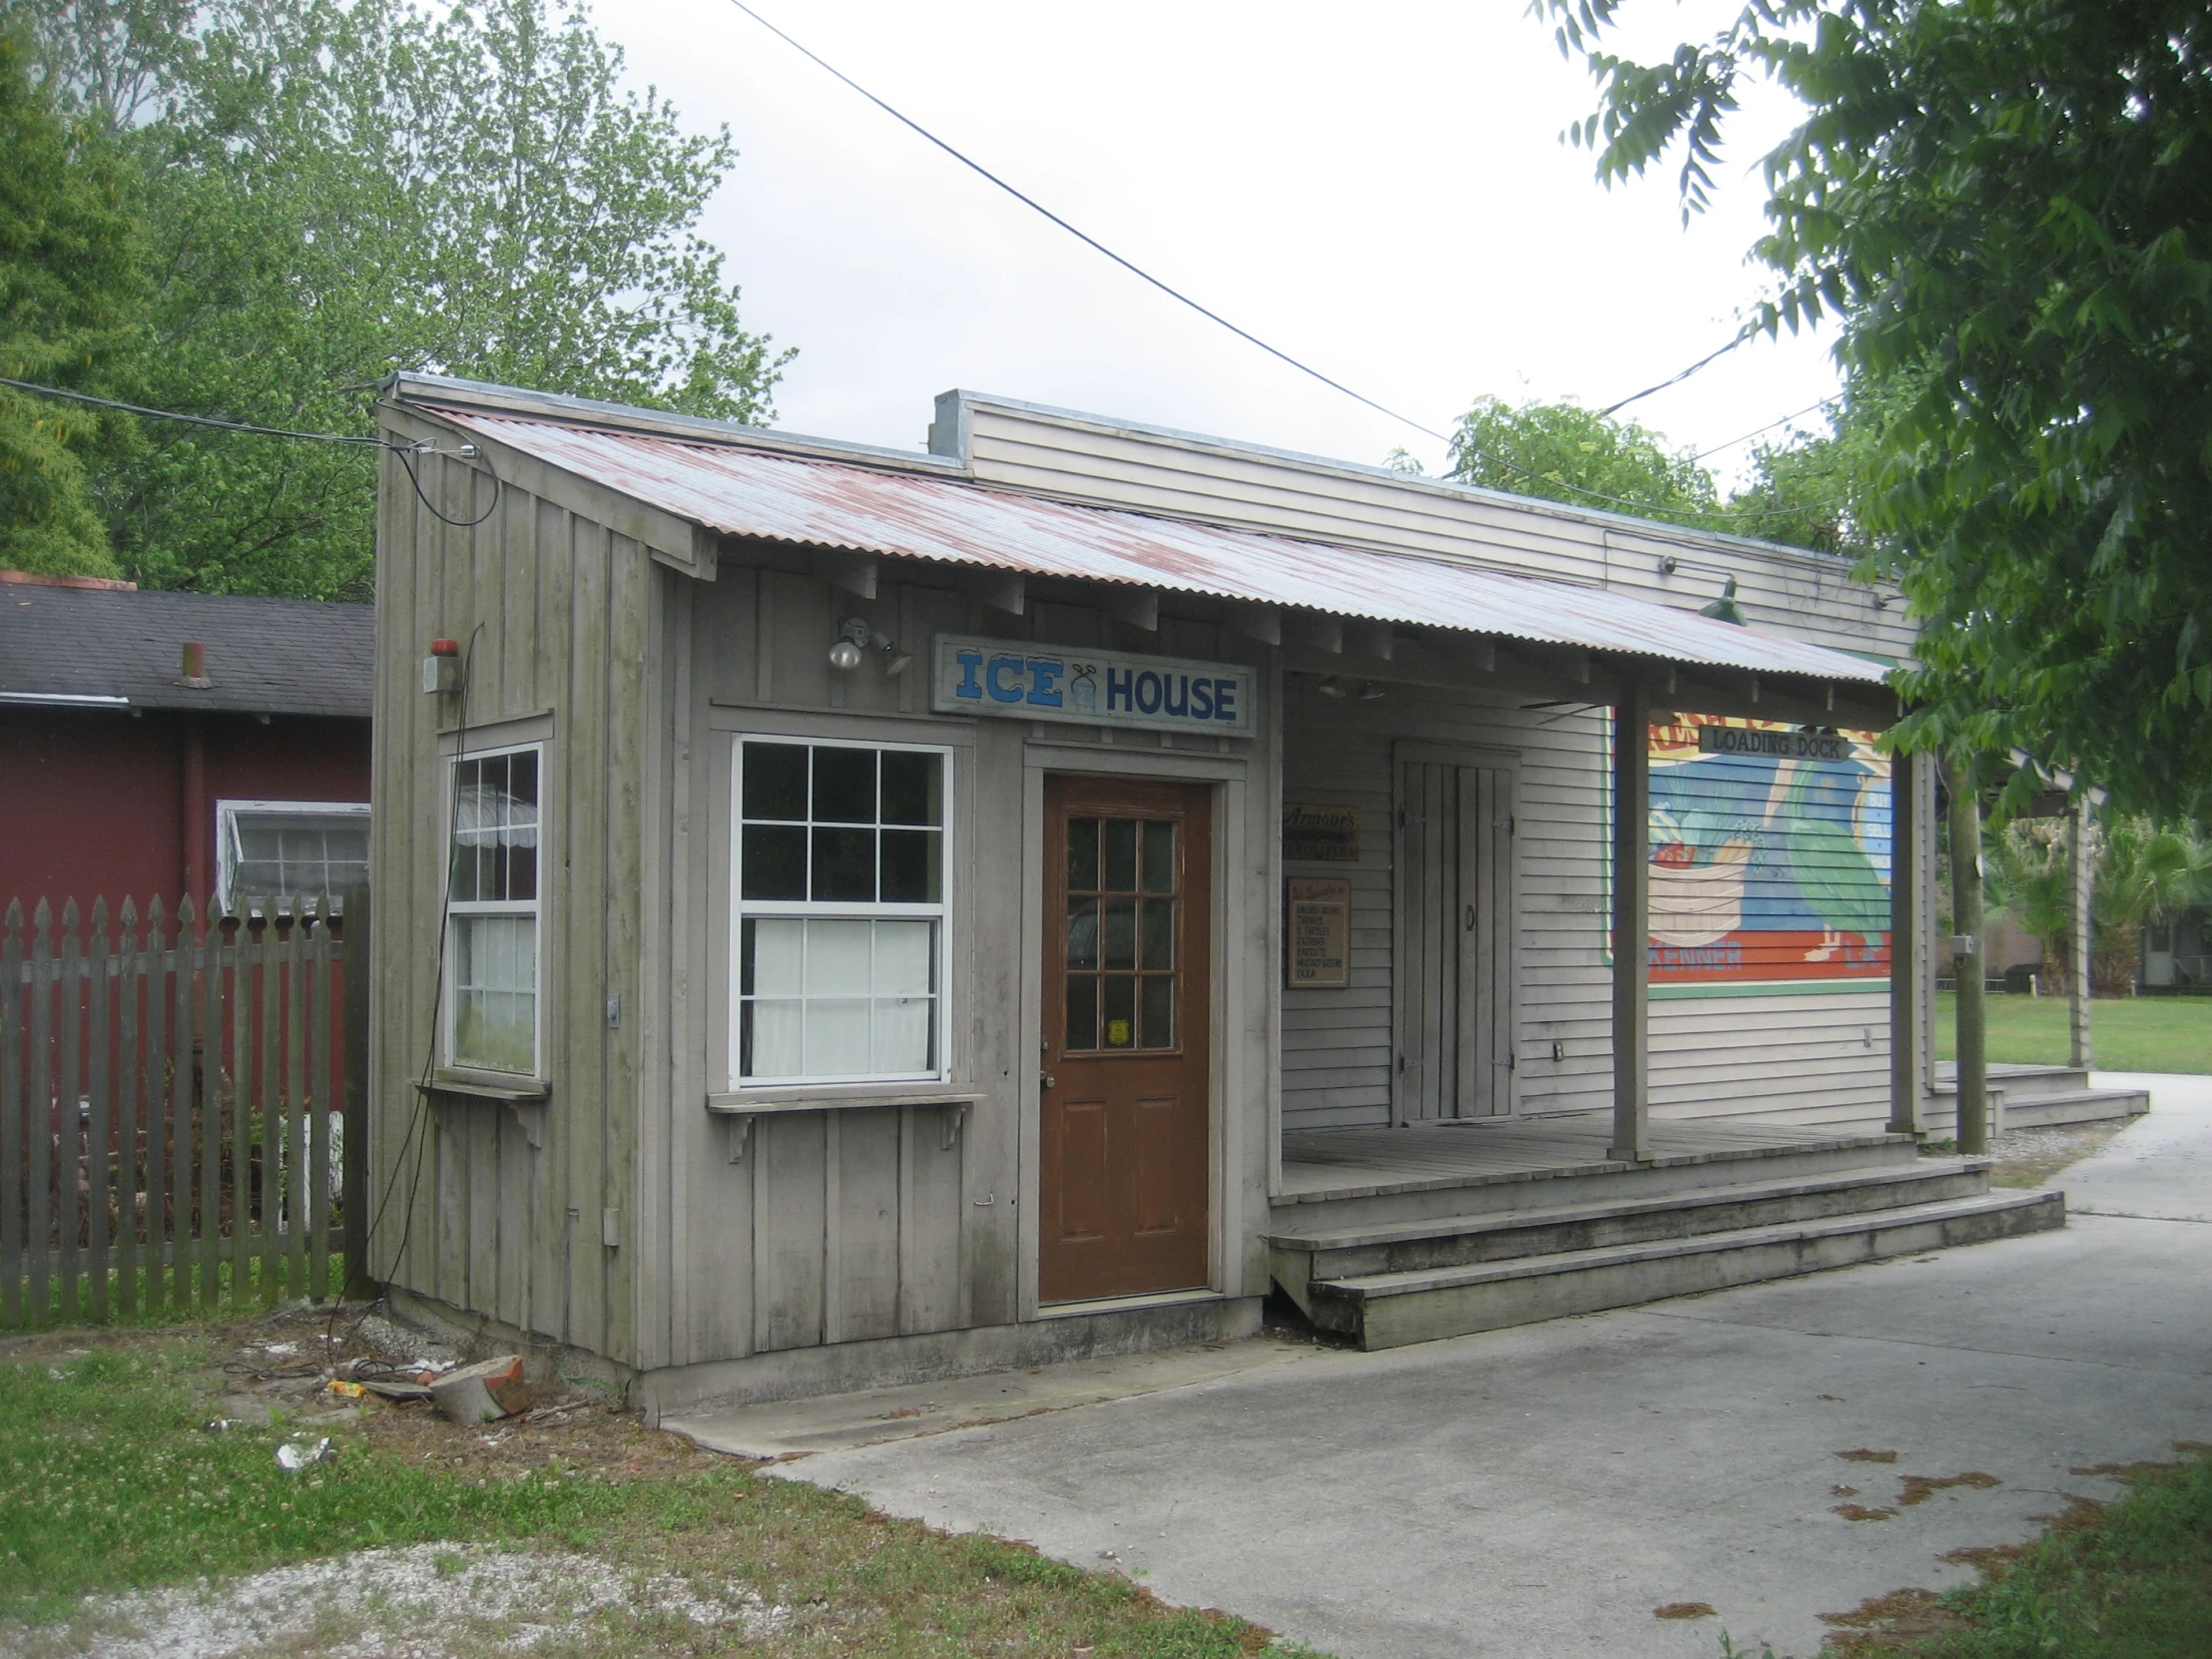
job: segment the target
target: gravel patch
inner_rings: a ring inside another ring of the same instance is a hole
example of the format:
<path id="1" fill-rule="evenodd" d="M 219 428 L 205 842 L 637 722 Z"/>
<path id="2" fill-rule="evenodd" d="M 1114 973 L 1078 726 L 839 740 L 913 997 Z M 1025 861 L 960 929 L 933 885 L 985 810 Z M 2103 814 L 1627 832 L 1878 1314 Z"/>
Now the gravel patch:
<path id="1" fill-rule="evenodd" d="M 552 1638 L 581 1636 L 589 1624 L 606 1619 L 675 1618 L 699 1627 L 728 1627 L 754 1641 L 785 1629 L 794 1615 L 738 1584 L 700 1585 L 675 1575 L 640 1576 L 585 1555 L 427 1544 L 361 1551 L 224 1581 L 129 1595 L 90 1597 L 70 1624 L 31 1633 L 31 1654 L 82 1654 L 88 1659 L 233 1659 L 273 1651 L 312 1651 L 340 1659 L 447 1659 L 465 1637 L 467 1652 L 529 1650 Z"/>

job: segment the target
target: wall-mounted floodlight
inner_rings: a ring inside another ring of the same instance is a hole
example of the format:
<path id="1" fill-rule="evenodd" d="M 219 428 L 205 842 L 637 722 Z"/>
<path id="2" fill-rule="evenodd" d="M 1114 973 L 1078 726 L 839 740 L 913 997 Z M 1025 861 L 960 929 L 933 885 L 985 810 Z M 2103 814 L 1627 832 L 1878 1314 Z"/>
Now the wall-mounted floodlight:
<path id="1" fill-rule="evenodd" d="M 863 618 L 849 617 L 840 624 L 837 638 L 830 649 L 829 659 L 832 667 L 841 672 L 850 672 L 860 665 L 866 648 L 873 648 L 883 653 L 885 677 L 894 677 L 904 672 L 912 663 L 912 654 L 899 649 L 888 635 L 874 628 Z"/>
<path id="2" fill-rule="evenodd" d="M 1736 578 L 1732 575 L 1727 578 L 1721 597 L 1700 608 L 1700 615 L 1739 626 L 1747 626 L 1747 620 L 1736 599 L 1737 585 Z"/>

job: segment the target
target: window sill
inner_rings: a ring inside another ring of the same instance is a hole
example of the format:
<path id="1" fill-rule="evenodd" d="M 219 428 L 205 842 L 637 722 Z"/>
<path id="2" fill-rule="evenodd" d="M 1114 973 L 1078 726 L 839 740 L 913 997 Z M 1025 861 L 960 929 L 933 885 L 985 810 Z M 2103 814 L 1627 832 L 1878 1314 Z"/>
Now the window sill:
<path id="1" fill-rule="evenodd" d="M 727 1124 L 730 1163 L 745 1163 L 757 1118 L 807 1112 L 915 1107 L 945 1107 L 939 1138 L 940 1149 L 949 1152 L 958 1144 L 969 1108 L 981 1098 L 979 1094 L 935 1088 L 899 1088 L 894 1085 L 872 1085 L 798 1093 L 760 1092 L 713 1092 L 706 1097 L 707 1111 Z"/>
<path id="2" fill-rule="evenodd" d="M 551 1094 L 551 1082 L 541 1079 L 503 1076 L 495 1073 L 474 1073 L 442 1070 L 433 1073 L 429 1081 L 416 1084 L 420 1093 L 492 1100 L 515 1105 L 543 1105 Z"/>
<path id="3" fill-rule="evenodd" d="M 706 1098 L 707 1109 L 715 1114 L 748 1115 L 827 1110 L 863 1109 L 912 1106 L 950 1106 L 971 1105 L 981 1097 L 976 1093 L 947 1090 L 941 1087 L 881 1084 L 859 1086 L 785 1090 L 766 1088 L 756 1091 L 710 1092 Z"/>

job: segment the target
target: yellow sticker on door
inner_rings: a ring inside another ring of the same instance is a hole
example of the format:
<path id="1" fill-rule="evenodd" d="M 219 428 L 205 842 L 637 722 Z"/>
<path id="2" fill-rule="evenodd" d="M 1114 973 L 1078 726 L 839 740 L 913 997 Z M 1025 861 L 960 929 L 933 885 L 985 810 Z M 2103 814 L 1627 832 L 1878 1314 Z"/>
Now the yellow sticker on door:
<path id="1" fill-rule="evenodd" d="M 1131 1037 L 1131 1022 L 1124 1019 L 1113 1019 L 1108 1021 L 1108 1047 L 1126 1047 L 1130 1045 Z"/>

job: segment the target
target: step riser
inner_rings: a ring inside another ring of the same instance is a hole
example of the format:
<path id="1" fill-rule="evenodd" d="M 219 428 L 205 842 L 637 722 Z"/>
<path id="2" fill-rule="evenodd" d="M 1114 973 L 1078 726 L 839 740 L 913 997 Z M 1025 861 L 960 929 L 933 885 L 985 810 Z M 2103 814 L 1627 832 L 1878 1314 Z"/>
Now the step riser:
<path id="1" fill-rule="evenodd" d="M 1481 1233 L 1313 1251 L 1277 1245 L 1278 1278 L 1300 1271 L 1293 1258 L 1304 1258 L 1308 1280 L 1330 1280 L 1555 1254 L 1620 1245 L 1632 1245 L 1749 1228 L 1834 1217 L 1976 1196 L 1988 1191 L 1987 1170 L 1978 1168 L 1940 1177 L 1876 1182 L 1822 1192 L 1788 1194 L 1736 1203 L 1715 1203 Z"/>
<path id="2" fill-rule="evenodd" d="M 1921 1156 L 1913 1143 L 1848 1146 L 1814 1152 L 1781 1151 L 1696 1163 L 1446 1186 L 1421 1191 L 1274 1203 L 1270 1223 L 1279 1230 L 1308 1232 L 1328 1228 L 1497 1214 L 1534 1207 L 1559 1207 L 1709 1190 L 1736 1180 L 1747 1185 L 1816 1178 L 1892 1165 L 1913 1168 Z"/>
<path id="3" fill-rule="evenodd" d="M 2002 1121 L 2005 1128 L 2012 1129 L 2122 1120 L 2148 1112 L 2150 1103 L 2147 1094 L 2130 1094 L 2102 1100 L 2078 1101 L 2039 1101 L 2032 1098 L 2011 1100 L 2006 1103 Z"/>
<path id="4" fill-rule="evenodd" d="M 1774 1242 L 1633 1263 L 1611 1264 L 1474 1286 L 1449 1287 L 1391 1297 L 1353 1299 L 1321 1293 L 1312 1297 L 1317 1325 L 1358 1335 L 1363 1349 L 1376 1350 L 1641 1304 L 2063 1227 L 2063 1195 L 2053 1194 L 2040 1203 L 1974 1215 L 1884 1226 L 1877 1219 L 1865 1230 L 1821 1238 Z"/>

